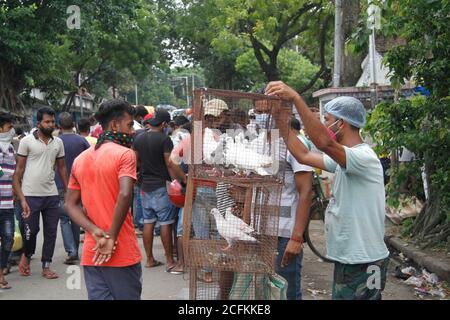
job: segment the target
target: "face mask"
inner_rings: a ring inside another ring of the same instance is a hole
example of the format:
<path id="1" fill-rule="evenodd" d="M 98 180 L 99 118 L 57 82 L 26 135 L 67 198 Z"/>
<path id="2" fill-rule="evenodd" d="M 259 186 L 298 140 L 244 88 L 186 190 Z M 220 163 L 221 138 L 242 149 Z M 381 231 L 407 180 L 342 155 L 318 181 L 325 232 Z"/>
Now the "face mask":
<path id="1" fill-rule="evenodd" d="M 16 133 L 14 128 L 11 128 L 8 132 L 4 132 L 0 133 L 0 140 L 1 142 L 5 142 L 10 143 L 14 137 L 15 137 Z"/>
<path id="2" fill-rule="evenodd" d="M 327 127 L 327 131 L 329 136 L 333 141 L 337 141 L 337 135 L 340 131 L 340 129 L 335 132 L 330 128 L 335 125 L 340 119 L 337 120 L 329 126 Z"/>
<path id="3" fill-rule="evenodd" d="M 255 117 L 255 122 L 260 128 L 265 129 L 267 127 L 269 118 L 269 114 L 256 114 Z"/>

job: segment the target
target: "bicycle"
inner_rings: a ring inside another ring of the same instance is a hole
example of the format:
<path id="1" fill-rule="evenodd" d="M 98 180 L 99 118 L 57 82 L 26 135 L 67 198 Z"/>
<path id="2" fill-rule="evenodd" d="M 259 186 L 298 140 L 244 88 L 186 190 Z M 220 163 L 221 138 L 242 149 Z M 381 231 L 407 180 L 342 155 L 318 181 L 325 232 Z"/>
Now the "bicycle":
<path id="1" fill-rule="evenodd" d="M 325 196 L 322 190 L 320 183 L 320 177 L 314 172 L 313 179 L 313 188 L 314 196 L 312 204 L 310 209 L 310 213 L 307 226 L 306 227 L 304 235 L 304 238 L 308 245 L 315 255 L 316 255 L 325 262 L 333 263 L 334 261 L 326 257 L 326 253 L 325 248 L 320 248 L 314 245 L 310 236 L 314 233 L 325 233 L 325 214 L 328 204 L 329 200 Z M 319 221 L 319 225 L 318 228 L 314 229 L 315 226 L 310 225 L 312 220 Z"/>

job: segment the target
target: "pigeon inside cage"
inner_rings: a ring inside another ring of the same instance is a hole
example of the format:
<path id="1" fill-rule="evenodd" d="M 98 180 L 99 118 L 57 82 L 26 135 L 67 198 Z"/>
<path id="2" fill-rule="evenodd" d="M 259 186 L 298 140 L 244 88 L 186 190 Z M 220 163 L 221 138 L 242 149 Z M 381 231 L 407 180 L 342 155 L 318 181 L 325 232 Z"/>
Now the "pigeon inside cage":
<path id="1" fill-rule="evenodd" d="M 194 109 L 195 119 L 201 122 L 201 126 L 194 127 L 194 152 L 201 155 L 201 165 L 195 166 L 194 175 L 197 177 L 223 179 L 249 178 L 268 181 L 272 178 L 282 180 L 283 174 L 280 170 L 280 160 L 286 152 L 286 148 L 277 128 L 288 125 L 288 123 L 277 123 L 274 116 L 274 112 L 279 112 L 291 113 L 292 108 L 285 102 L 281 100 L 275 100 L 265 96 L 237 93 L 231 93 L 221 96 L 213 91 L 208 91 L 207 94 L 203 93 L 200 106 Z"/>
<path id="2" fill-rule="evenodd" d="M 191 218 L 192 223 L 185 224 L 189 231 L 192 225 L 192 234 L 188 241 L 185 245 L 189 253 L 186 258 L 186 265 L 193 267 L 205 267 L 219 269 L 225 271 L 254 272 L 272 272 L 274 268 L 274 262 L 276 251 L 279 209 L 278 205 L 282 187 L 278 184 L 274 185 L 258 185 L 232 184 L 220 182 L 215 184 L 210 182 L 206 185 L 202 184 L 196 186 L 195 197 L 191 212 L 186 212 L 186 219 Z"/>

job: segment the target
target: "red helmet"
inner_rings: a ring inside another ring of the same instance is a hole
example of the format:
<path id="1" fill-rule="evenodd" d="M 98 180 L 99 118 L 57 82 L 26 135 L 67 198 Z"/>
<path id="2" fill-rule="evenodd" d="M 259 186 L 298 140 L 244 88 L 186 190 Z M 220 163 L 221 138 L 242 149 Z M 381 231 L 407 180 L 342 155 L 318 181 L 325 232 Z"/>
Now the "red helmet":
<path id="1" fill-rule="evenodd" d="M 154 114 L 152 113 L 147 113 L 149 114 L 145 115 L 144 120 L 145 121 L 153 118 Z"/>
<path id="2" fill-rule="evenodd" d="M 184 207 L 185 199 L 185 191 L 184 189 L 178 180 L 173 180 L 172 182 L 168 182 L 166 183 L 168 194 L 170 200 L 173 205 L 180 208 Z"/>

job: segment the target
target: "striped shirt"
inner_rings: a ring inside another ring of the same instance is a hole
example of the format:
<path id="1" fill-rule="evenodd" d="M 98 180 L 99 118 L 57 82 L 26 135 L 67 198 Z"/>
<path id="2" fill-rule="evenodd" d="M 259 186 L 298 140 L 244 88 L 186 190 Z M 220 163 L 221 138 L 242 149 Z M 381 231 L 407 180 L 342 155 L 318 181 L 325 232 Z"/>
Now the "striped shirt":
<path id="1" fill-rule="evenodd" d="M 16 162 L 15 158 L 14 149 L 12 145 L 10 145 L 7 152 L 5 154 L 0 148 L 0 165 L 2 169 L 4 174 L 0 178 L 0 209 L 10 209 L 14 208 L 13 199 L 13 193 L 12 182 L 13 176 L 16 166 Z"/>
<path id="2" fill-rule="evenodd" d="M 234 200 L 230 197 L 229 190 L 232 186 L 229 184 L 221 182 L 218 182 L 217 185 L 216 190 L 217 204 L 217 208 L 222 215 L 225 215 L 227 209 L 229 208 L 233 208 L 236 204 Z"/>
<path id="3" fill-rule="evenodd" d="M 299 195 L 295 181 L 295 173 L 300 172 L 311 172 L 314 170 L 309 166 L 299 163 L 292 155 L 289 151 L 287 151 L 285 160 L 283 154 L 282 159 L 284 160 L 285 172 L 284 186 L 282 190 L 280 209 L 278 237 L 290 238 L 294 228 L 296 220 L 296 213 L 299 200 Z M 306 138 L 298 137 L 307 148 L 308 146 Z"/>

